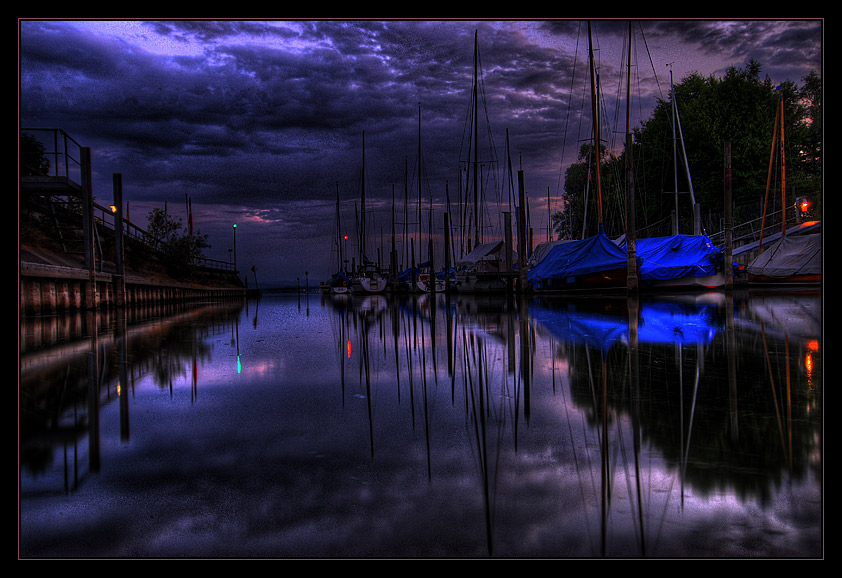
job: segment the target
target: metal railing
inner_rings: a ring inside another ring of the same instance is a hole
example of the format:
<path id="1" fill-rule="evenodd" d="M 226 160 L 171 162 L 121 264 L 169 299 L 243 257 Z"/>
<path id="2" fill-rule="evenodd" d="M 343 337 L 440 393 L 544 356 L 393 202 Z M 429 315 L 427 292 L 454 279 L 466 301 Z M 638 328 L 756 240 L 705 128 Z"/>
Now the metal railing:
<path id="1" fill-rule="evenodd" d="M 735 247 L 759 240 L 762 229 L 764 237 L 780 232 L 782 228 L 782 211 L 778 210 L 766 215 L 764 227 L 763 216 L 734 225 L 732 232 L 732 239 Z M 725 239 L 725 226 L 724 217 L 720 221 L 720 230 L 709 235 L 710 239 L 718 246 L 724 245 Z M 787 227 L 799 224 L 802 218 L 792 208 L 788 208 L 786 221 Z"/>
<path id="2" fill-rule="evenodd" d="M 38 162 L 41 157 L 40 151 L 27 152 L 22 150 L 22 172 L 28 172 L 32 174 L 22 174 L 22 176 L 42 176 L 63 177 L 73 182 L 81 184 L 82 180 L 82 168 L 81 151 L 83 147 L 61 129 L 24 128 L 20 131 L 30 135 L 44 146 L 43 157 L 50 161 L 48 167 L 44 167 Z M 24 171 L 23 167 L 28 167 L 30 171 Z M 39 157 L 29 156 L 35 154 Z M 44 168 L 48 169 L 43 172 Z"/>
<path id="3" fill-rule="evenodd" d="M 43 146 L 43 150 L 27 151 L 21 150 L 21 177 L 40 177 L 63 178 L 78 185 L 82 185 L 82 146 L 61 129 L 33 128 L 22 128 L 20 132 L 31 135 Z M 158 250 L 163 242 L 135 224 L 123 218 L 123 231 L 126 237 L 136 240 L 153 250 Z M 96 222 L 113 230 L 116 230 L 116 219 L 112 208 L 93 202 L 94 218 Z M 235 271 L 234 265 L 229 262 L 203 257 L 198 257 L 194 259 L 195 266 L 222 271 Z M 46 167 L 42 162 L 45 158 L 49 162 Z"/>
<path id="4" fill-rule="evenodd" d="M 140 227 L 123 217 L 123 232 L 125 237 L 136 240 L 153 250 L 159 250 L 163 243 L 162 240 L 152 235 Z M 111 207 L 106 207 L 94 202 L 95 220 L 99 223 L 113 230 L 116 228 L 116 216 Z M 234 265 L 229 262 L 203 257 L 196 257 L 192 260 L 196 266 L 215 270 L 235 272 Z"/>

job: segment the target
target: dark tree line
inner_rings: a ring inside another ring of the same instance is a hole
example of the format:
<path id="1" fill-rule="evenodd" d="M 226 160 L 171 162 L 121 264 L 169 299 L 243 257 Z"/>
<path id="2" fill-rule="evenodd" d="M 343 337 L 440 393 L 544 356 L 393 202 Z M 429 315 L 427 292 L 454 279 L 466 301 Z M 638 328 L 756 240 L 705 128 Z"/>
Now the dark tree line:
<path id="1" fill-rule="evenodd" d="M 769 178 L 778 103 L 783 101 L 786 169 L 787 210 L 795 206 L 795 197 L 807 197 L 811 202 L 811 213 L 818 216 L 821 210 L 822 184 L 822 122 L 821 79 L 814 71 L 804 78 L 800 87 L 790 80 L 776 86 L 768 77 L 761 78 L 761 65 L 752 60 L 744 69 L 730 68 L 722 79 L 691 74 L 674 86 L 680 124 L 696 202 L 701 208 L 703 230 L 709 234 L 719 231 L 724 210 L 724 151 L 726 141 L 731 143 L 732 189 L 735 225 L 761 217 Z M 672 101 L 661 99 L 648 120 L 633 129 L 636 234 L 646 237 L 672 234 L 672 214 L 676 207 Z M 578 161 L 567 170 L 564 195 L 567 211 L 553 214 L 553 225 L 558 238 L 580 238 L 587 218 L 586 236 L 597 232 L 596 188 L 593 181 L 592 144 L 581 146 Z M 618 155 L 608 153 L 601 147 L 601 175 L 605 233 L 614 238 L 625 233 L 624 205 L 626 192 L 625 150 Z M 679 142 L 678 150 L 679 233 L 692 233 L 693 212 L 688 193 L 689 187 Z M 768 205 L 769 212 L 782 209 L 780 155 L 777 149 L 774 157 Z"/>

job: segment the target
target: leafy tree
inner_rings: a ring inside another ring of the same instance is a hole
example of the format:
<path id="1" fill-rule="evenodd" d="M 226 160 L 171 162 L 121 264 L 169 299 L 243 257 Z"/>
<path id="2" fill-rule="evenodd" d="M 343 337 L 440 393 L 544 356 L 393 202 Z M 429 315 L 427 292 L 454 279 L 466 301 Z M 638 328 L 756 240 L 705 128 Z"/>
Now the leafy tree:
<path id="1" fill-rule="evenodd" d="M 796 164 L 799 168 L 795 189 L 796 196 L 807 196 L 814 203 L 813 214 L 820 215 L 822 202 L 822 137 L 823 129 L 822 106 L 822 85 L 821 78 L 813 71 L 803 79 L 804 84 L 798 94 L 806 114 L 800 120 L 798 148 L 794 150 L 800 162 Z"/>
<path id="2" fill-rule="evenodd" d="M 696 202 L 702 206 L 703 229 L 709 233 L 719 231 L 723 210 L 724 143 L 731 142 L 732 189 L 736 224 L 759 217 L 762 211 L 769 171 L 778 102 L 784 102 L 787 203 L 791 208 L 795 196 L 806 196 L 818 204 L 821 197 L 821 80 L 814 72 L 805 78 L 801 90 L 791 80 L 775 86 L 768 77 L 761 79 L 761 66 L 754 60 L 743 69 L 731 67 L 721 79 L 692 73 L 674 86 L 681 127 Z M 672 213 L 676 207 L 675 162 L 673 152 L 673 116 L 671 100 L 659 100 L 649 119 L 634 129 L 636 220 L 639 236 L 671 235 Z M 578 162 L 567 170 L 564 196 L 569 212 L 553 216 L 555 228 L 560 237 L 577 238 L 581 235 L 584 214 L 582 200 L 587 181 L 589 156 L 584 146 Z M 604 216 L 608 235 L 617 236 L 625 231 L 622 221 L 625 186 L 623 178 L 624 153 L 617 157 L 603 155 L 602 175 Z M 679 157 L 677 175 L 679 228 L 680 232 L 691 232 L 693 213 L 688 194 L 690 185 L 685 173 L 683 158 Z M 780 194 L 770 194 L 770 210 L 780 210 Z M 588 208 L 588 235 L 595 233 L 590 217 L 595 211 Z M 780 189 L 780 179 L 772 185 Z"/>
<path id="3" fill-rule="evenodd" d="M 599 210 L 594 159 L 594 147 L 590 142 L 580 146 L 578 161 L 569 168 L 566 175 L 564 202 L 567 210 L 563 213 L 553 214 L 553 227 L 560 238 L 579 238 L 596 234 L 599 226 Z M 607 233 L 615 236 L 622 233 L 624 226 L 624 212 L 616 208 L 624 203 L 622 185 L 624 176 L 621 158 L 612 154 L 604 147 L 600 147 L 600 178 L 603 195 L 603 224 Z"/>
<path id="4" fill-rule="evenodd" d="M 20 138 L 20 176 L 42 176 L 49 175 L 50 163 L 45 151 L 43 143 L 30 133 L 21 133 Z"/>
<path id="5" fill-rule="evenodd" d="M 156 207 L 147 214 L 147 232 L 155 241 L 157 247 L 160 251 L 168 268 L 175 274 L 182 276 L 189 273 L 193 268 L 197 259 L 203 258 L 203 250 L 210 247 L 206 236 L 195 230 L 190 235 L 182 227 L 182 222 L 181 218 L 167 213 Z"/>

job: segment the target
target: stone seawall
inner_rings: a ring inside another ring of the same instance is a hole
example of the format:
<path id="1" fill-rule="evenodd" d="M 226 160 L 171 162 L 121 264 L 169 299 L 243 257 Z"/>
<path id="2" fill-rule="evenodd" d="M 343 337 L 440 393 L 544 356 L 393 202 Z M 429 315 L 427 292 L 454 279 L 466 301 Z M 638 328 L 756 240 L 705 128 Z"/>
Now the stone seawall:
<path id="1" fill-rule="evenodd" d="M 121 306 L 134 306 L 205 299 L 222 300 L 241 300 L 246 298 L 246 289 L 239 287 L 219 287 L 194 285 L 170 280 L 151 279 L 127 274 L 121 285 L 119 276 L 107 273 L 94 273 L 93 278 L 85 269 L 44 264 L 21 262 L 19 271 L 20 311 L 21 315 L 46 315 L 92 309 L 100 309 Z M 124 287 L 122 291 L 122 300 L 118 290 L 120 286 Z"/>

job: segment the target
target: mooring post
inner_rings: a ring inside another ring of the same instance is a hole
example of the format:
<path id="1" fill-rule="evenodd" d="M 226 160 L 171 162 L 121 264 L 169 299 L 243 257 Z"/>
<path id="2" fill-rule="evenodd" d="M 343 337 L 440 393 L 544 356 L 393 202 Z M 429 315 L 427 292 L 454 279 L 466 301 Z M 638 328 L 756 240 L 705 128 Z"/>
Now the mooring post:
<path id="1" fill-rule="evenodd" d="M 526 257 L 527 253 L 526 240 L 526 214 L 524 172 L 521 168 L 518 172 L 519 203 L 518 212 L 518 255 L 519 277 L 518 289 L 521 293 L 525 293 L 527 284 Z"/>
<path id="2" fill-rule="evenodd" d="M 730 291 L 733 287 L 733 267 L 732 263 L 733 255 L 733 227 L 732 204 L 731 159 L 731 145 L 730 141 L 726 141 L 724 147 L 725 147 L 724 162 L 724 183 L 725 243 L 725 260 L 723 273 L 725 278 L 725 289 Z"/>
<path id="3" fill-rule="evenodd" d="M 122 177 L 121 173 L 113 173 L 113 209 L 115 240 L 115 258 L 116 272 L 113 279 L 113 284 L 115 307 L 120 308 L 125 305 L 125 280 L 124 253 L 122 199 Z"/>
<path id="4" fill-rule="evenodd" d="M 84 248 L 84 261 L 88 276 L 85 295 L 85 307 L 94 310 L 97 306 L 97 294 L 94 243 L 94 229 L 95 225 L 93 211 L 92 181 L 91 177 L 90 148 L 83 146 L 80 150 L 81 177 L 82 217 Z"/>

